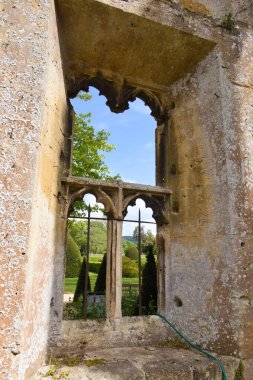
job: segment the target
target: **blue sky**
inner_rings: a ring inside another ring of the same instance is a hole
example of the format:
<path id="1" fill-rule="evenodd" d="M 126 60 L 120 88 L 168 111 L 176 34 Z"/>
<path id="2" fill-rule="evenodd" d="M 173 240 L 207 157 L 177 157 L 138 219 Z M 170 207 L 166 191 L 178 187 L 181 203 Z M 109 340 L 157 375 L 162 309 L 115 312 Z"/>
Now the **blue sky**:
<path id="1" fill-rule="evenodd" d="M 97 130 L 104 129 L 110 133 L 109 142 L 116 146 L 116 150 L 105 154 L 105 161 L 113 175 L 119 174 L 124 182 L 129 182 L 155 185 L 155 133 L 156 123 L 154 119 L 150 114 L 150 109 L 139 98 L 134 102 L 130 102 L 130 108 L 123 113 L 118 114 L 112 113 L 107 105 L 105 96 L 99 96 L 99 92 L 94 88 L 90 88 L 89 92 L 92 96 L 92 100 L 85 102 L 77 98 L 70 100 L 76 113 L 91 113 L 91 125 Z M 129 219 L 136 219 L 138 214 L 138 209 L 141 207 L 142 219 L 152 221 L 152 211 L 145 208 L 145 203 L 138 199 L 137 206 L 128 208 L 129 211 L 127 217 Z M 123 232 L 124 235 L 131 235 L 135 225 L 134 223 L 124 223 Z M 155 226 L 147 225 L 145 229 L 151 229 L 155 234 Z"/>

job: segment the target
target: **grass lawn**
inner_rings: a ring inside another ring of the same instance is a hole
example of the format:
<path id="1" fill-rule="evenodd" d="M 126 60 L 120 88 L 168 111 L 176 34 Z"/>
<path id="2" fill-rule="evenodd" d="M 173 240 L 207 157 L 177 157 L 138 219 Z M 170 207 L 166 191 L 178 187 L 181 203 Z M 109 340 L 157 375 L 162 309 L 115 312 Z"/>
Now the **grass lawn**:
<path id="1" fill-rule="evenodd" d="M 64 289 L 64 293 L 74 293 L 75 291 L 76 286 L 78 278 L 76 277 L 74 278 L 65 278 Z M 138 278 L 124 278 L 122 279 L 124 284 L 138 284 Z M 96 282 L 97 274 L 95 273 L 89 272 L 90 279 L 91 283 L 91 289 L 94 290 L 95 282 Z"/>
<path id="2" fill-rule="evenodd" d="M 128 278 L 124 277 L 122 279 L 123 284 L 138 284 L 138 278 L 136 277 L 132 278 Z"/>
<path id="3" fill-rule="evenodd" d="M 78 277 L 74 277 L 76 278 L 65 278 L 64 287 L 64 293 L 74 293 L 75 291 L 76 286 L 78 279 Z M 89 274 L 91 285 L 91 289 L 94 290 L 94 288 L 97 276 L 97 273 L 95 273 L 89 272 Z"/>

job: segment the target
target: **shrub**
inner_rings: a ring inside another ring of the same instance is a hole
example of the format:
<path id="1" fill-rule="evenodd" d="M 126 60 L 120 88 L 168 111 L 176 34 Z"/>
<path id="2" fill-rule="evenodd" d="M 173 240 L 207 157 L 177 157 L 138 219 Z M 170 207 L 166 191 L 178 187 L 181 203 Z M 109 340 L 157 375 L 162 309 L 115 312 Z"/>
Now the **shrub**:
<path id="1" fill-rule="evenodd" d="M 125 255 L 127 257 L 132 260 L 138 260 L 139 252 L 136 246 L 132 246 L 134 247 L 130 247 L 126 250 Z"/>
<path id="2" fill-rule="evenodd" d="M 99 268 L 100 270 L 101 263 L 99 262 L 93 263 L 95 262 L 89 262 L 89 271 L 95 273 L 99 273 Z"/>
<path id="3" fill-rule="evenodd" d="M 143 269 L 142 274 L 142 305 L 147 314 L 155 312 L 157 307 L 157 269 L 153 251 L 153 247 L 151 244 L 148 249 L 147 257 L 147 261 Z"/>
<path id="4" fill-rule="evenodd" d="M 127 277 L 131 278 L 134 277 L 138 277 L 138 266 L 136 262 L 132 260 L 125 256 L 122 256 L 122 275 L 123 277 Z"/>
<path id="5" fill-rule="evenodd" d="M 76 288 L 74 295 L 74 299 L 73 299 L 75 302 L 78 301 L 79 297 L 84 293 L 85 287 L 85 277 L 86 265 L 86 261 L 84 257 L 82 264 L 79 275 L 77 283 Z M 88 275 L 88 291 L 92 290 L 91 289 L 90 278 Z"/>
<path id="6" fill-rule="evenodd" d="M 81 256 L 79 248 L 70 234 L 68 234 L 67 242 L 66 259 L 66 264 L 65 277 L 70 278 L 77 277 L 79 274 L 81 267 Z"/>
<path id="7" fill-rule="evenodd" d="M 95 285 L 94 291 L 97 292 L 104 292 L 106 289 L 106 252 L 103 257 L 103 259 L 99 269 L 98 274 Z"/>

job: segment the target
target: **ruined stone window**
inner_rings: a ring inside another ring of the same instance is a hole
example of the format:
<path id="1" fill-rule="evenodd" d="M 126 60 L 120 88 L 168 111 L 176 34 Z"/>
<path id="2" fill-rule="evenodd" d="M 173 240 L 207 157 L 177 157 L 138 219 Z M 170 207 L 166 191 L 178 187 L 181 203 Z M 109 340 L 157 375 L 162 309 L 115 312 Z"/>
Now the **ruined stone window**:
<path id="1" fill-rule="evenodd" d="M 122 232 L 123 222 L 129 206 L 134 206 L 137 199 L 142 199 L 147 207 L 151 208 L 154 220 L 158 225 L 158 242 L 163 235 L 162 229 L 168 222 L 165 216 L 165 209 L 168 205 L 170 191 L 163 187 L 166 178 L 166 173 L 164 169 L 166 160 L 165 147 L 167 137 L 166 132 L 166 120 L 168 113 L 167 107 L 164 106 L 160 94 L 140 88 L 135 88 L 125 83 L 119 84 L 98 76 L 96 78 L 87 76 L 73 92 L 70 96 L 74 96 L 81 90 L 88 92 L 90 86 L 97 88 L 106 98 L 106 104 L 113 113 L 121 113 L 129 108 L 129 102 L 133 102 L 138 98 L 148 105 L 152 116 L 156 119 L 157 125 L 153 141 L 145 144 L 148 158 L 153 153 L 157 165 L 152 167 L 156 177 L 156 183 L 161 186 L 156 187 L 127 182 L 121 180 L 105 180 L 68 176 L 65 180 L 70 192 L 70 210 L 72 210 L 75 202 L 82 202 L 85 194 L 90 193 L 95 195 L 97 202 L 101 202 L 104 206 L 104 215 L 107 221 L 106 278 L 106 290 L 105 294 L 106 316 L 110 321 L 117 322 L 122 316 L 122 308 L 124 316 L 124 293 L 122 299 L 122 290 L 125 286 L 122 276 L 122 260 L 126 261 L 122 255 Z M 138 291 L 136 295 L 139 305 L 139 314 L 143 314 L 143 309 L 140 302 L 142 291 L 140 286 L 142 277 L 141 272 L 142 260 L 140 255 L 138 261 L 138 284 Z M 162 261 L 159 257 L 161 251 L 166 249 L 163 241 L 158 247 L 158 273 L 163 276 L 161 269 Z M 163 305 L 164 292 L 159 284 L 158 289 L 158 309 Z M 126 160 L 134 156 L 130 146 L 125 152 Z M 148 171 L 153 171 L 150 162 L 145 162 L 146 157 L 142 157 Z M 156 146 L 156 152 L 149 152 L 151 145 Z M 158 283 L 164 286 L 164 282 L 158 275 Z M 88 286 L 88 279 L 86 273 L 86 291 Z M 86 310 L 85 314 L 87 314 L 88 305 L 85 305 Z M 139 242 L 139 253 L 142 250 Z M 87 294 L 83 299 L 87 302 Z M 129 124 L 135 122 L 129 119 Z M 136 312 L 129 312 L 133 316 Z M 138 129 L 138 124 L 133 126 Z"/>

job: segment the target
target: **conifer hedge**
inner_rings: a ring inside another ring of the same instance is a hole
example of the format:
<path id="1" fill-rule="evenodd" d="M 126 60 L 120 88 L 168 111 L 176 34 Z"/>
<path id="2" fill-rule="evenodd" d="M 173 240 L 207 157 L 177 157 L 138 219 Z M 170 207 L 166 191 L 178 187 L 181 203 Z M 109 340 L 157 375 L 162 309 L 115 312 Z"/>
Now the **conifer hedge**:
<path id="1" fill-rule="evenodd" d="M 100 265 L 99 269 L 98 274 L 95 285 L 94 292 L 105 292 L 106 288 L 106 252 L 103 257 L 103 259 Z"/>
<path id="2" fill-rule="evenodd" d="M 157 268 L 154 256 L 154 245 L 149 245 L 147 249 L 148 252 L 146 256 L 147 260 L 142 272 L 142 305 L 146 313 L 148 314 L 156 311 L 157 307 Z"/>
<path id="3" fill-rule="evenodd" d="M 77 277 L 79 274 L 81 267 L 81 256 L 79 248 L 74 240 L 70 234 L 68 234 L 67 242 L 66 259 L 66 263 L 65 276 L 66 278 L 70 278 Z"/>
<path id="4" fill-rule="evenodd" d="M 86 261 L 84 257 L 83 260 L 79 275 L 73 300 L 75 301 L 79 301 L 78 300 L 81 295 L 83 295 L 85 288 L 85 277 L 86 265 Z M 90 278 L 88 275 L 88 291 L 91 291 L 91 287 Z"/>

